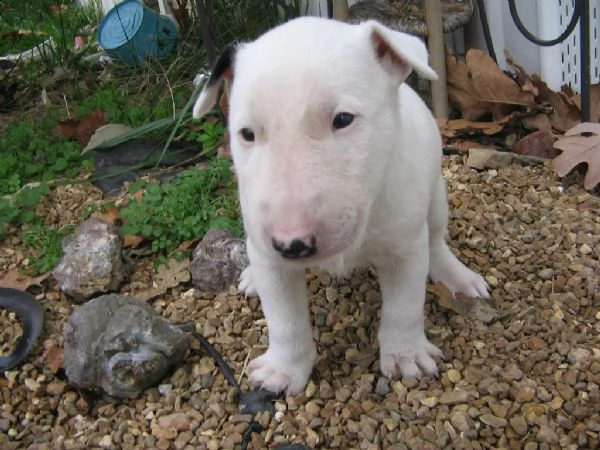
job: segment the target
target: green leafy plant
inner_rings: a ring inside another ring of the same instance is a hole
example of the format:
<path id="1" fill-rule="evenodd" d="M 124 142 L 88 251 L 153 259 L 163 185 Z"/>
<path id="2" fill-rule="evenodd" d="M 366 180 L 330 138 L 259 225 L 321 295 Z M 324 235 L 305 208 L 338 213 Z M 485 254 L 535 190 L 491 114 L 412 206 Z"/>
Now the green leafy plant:
<path id="1" fill-rule="evenodd" d="M 137 235 L 152 239 L 152 249 L 157 252 L 172 252 L 181 242 L 199 238 L 210 228 L 218 228 L 230 230 L 237 235 L 241 235 L 243 231 L 239 213 L 238 201 L 229 161 L 218 158 L 211 160 L 205 169 L 190 168 L 182 172 L 175 178 L 164 184 L 137 182 L 132 185 L 129 193 L 134 193 L 143 189 L 144 193 L 140 201 L 131 201 L 120 211 L 125 223 L 122 228 L 123 233 Z"/>
<path id="2" fill-rule="evenodd" d="M 8 183 L 0 183 L 0 195 L 11 194 L 16 192 L 24 185 L 31 182 L 46 182 L 60 176 L 75 177 L 83 167 L 89 167 L 89 162 L 85 163 L 81 157 L 80 147 L 76 142 L 70 141 L 58 136 L 54 132 L 54 127 L 57 122 L 57 116 L 55 112 L 49 111 L 42 117 L 23 118 L 8 125 L 0 138 L 0 179 L 8 180 Z"/>
<path id="3" fill-rule="evenodd" d="M 38 218 L 35 212 L 35 207 L 42 197 L 46 195 L 50 192 L 49 186 L 45 183 L 25 186 L 15 194 L 11 196 L 0 197 L 0 239 L 5 238 L 11 225 L 25 224 L 35 222 Z"/>
<path id="4" fill-rule="evenodd" d="M 60 260 L 62 256 L 62 239 L 72 231 L 72 227 L 59 231 L 48 227 L 42 224 L 34 224 L 26 230 L 20 235 L 22 242 L 28 249 L 30 262 L 36 273 L 43 273 L 53 270 Z"/>

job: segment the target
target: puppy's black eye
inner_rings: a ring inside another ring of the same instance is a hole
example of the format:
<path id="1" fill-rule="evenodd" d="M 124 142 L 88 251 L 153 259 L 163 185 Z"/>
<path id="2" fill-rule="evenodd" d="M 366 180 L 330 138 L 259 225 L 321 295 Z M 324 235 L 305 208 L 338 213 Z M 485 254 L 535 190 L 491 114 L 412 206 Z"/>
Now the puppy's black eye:
<path id="1" fill-rule="evenodd" d="M 355 116 L 353 114 L 345 112 L 344 112 L 337 114 L 334 118 L 332 124 L 335 130 L 337 130 L 345 128 L 349 126 L 353 121 Z"/>
<path id="2" fill-rule="evenodd" d="M 240 133 L 241 137 L 247 142 L 254 142 L 255 140 L 255 135 L 252 129 L 248 128 L 241 128 Z"/>

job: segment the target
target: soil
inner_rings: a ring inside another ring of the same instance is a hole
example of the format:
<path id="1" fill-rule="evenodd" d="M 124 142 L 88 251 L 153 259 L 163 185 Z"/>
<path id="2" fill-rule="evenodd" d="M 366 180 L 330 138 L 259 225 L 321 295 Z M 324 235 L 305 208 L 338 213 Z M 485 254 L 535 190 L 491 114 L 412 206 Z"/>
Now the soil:
<path id="1" fill-rule="evenodd" d="M 310 382 L 302 394 L 276 400 L 276 413 L 259 413 L 255 418 L 265 429 L 252 433 L 248 448 L 260 449 L 298 442 L 312 448 L 400 449 L 475 448 L 575 449 L 600 447 L 600 296 L 599 284 L 600 199 L 577 185 L 560 179 L 545 166 L 513 164 L 505 169 L 476 171 L 465 166 L 461 155 L 444 157 L 444 175 L 448 182 L 451 209 L 450 240 L 454 252 L 471 268 L 483 274 L 492 288 L 490 304 L 498 313 L 489 323 L 446 309 L 431 292 L 426 301 L 426 329 L 430 340 L 444 350 L 438 378 L 387 380 L 379 373 L 377 334 L 380 293 L 372 273 L 360 270 L 347 279 L 333 279 L 326 273 L 312 271 L 307 274 L 314 334 L 320 353 Z M 45 325 L 39 342 L 25 363 L 0 377 L 0 449 L 239 449 L 253 415 L 240 413 L 232 390 L 212 359 L 195 342 L 185 361 L 159 385 L 134 400 L 117 400 L 91 395 L 70 386 L 59 364 L 63 325 L 76 305 L 60 292 L 51 276 L 32 290 L 45 309 Z M 234 288 L 213 297 L 196 291 L 186 282 L 150 301 L 158 313 L 175 323 L 196 322 L 196 328 L 212 342 L 248 389 L 244 370 L 249 357 L 262 353 L 267 346 L 267 328 L 258 300 L 239 297 Z M 48 223 L 60 228 L 79 222 L 84 207 L 102 198 L 100 192 L 89 185 L 59 187 L 40 207 Z M 16 238 L 6 240 L 0 250 L 0 270 L 25 269 L 31 264 Z M 132 260 L 132 278 L 120 291 L 127 295 L 139 286 L 152 285 L 155 275 L 151 256 Z M 10 325 L 10 314 L 1 314 L 0 323 Z"/>

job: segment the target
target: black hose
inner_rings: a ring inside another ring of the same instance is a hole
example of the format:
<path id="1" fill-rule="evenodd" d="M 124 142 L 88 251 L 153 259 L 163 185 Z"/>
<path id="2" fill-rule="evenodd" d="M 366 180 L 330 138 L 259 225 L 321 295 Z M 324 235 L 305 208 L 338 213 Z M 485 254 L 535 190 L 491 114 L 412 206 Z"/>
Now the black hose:
<path id="1" fill-rule="evenodd" d="M 488 52 L 491 58 L 497 63 L 497 59 L 493 45 L 493 43 L 490 32 L 484 0 L 477 0 L 478 9 L 483 31 L 485 41 Z"/>
<path id="2" fill-rule="evenodd" d="M 509 8 L 511 16 L 516 26 L 523 36 L 534 44 L 541 46 L 553 46 L 562 42 L 572 33 L 576 26 L 579 18 L 581 14 L 582 4 L 587 2 L 587 0 L 574 0 L 574 10 L 570 21 L 567 27 L 563 33 L 555 39 L 547 40 L 543 40 L 530 33 L 524 25 L 521 20 L 516 9 L 515 0 L 508 0 Z"/>

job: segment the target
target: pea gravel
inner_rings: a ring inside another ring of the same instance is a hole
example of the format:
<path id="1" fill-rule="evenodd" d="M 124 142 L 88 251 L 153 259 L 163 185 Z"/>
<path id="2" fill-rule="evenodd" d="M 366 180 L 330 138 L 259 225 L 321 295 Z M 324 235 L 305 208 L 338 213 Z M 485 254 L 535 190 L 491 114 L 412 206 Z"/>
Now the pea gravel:
<path id="1" fill-rule="evenodd" d="M 75 304 L 68 300 L 49 279 L 36 293 L 46 312 L 46 324 L 39 343 L 26 363 L 0 377 L 0 449 L 238 449 L 252 419 L 264 426 L 264 431 L 253 433 L 248 448 L 259 449 L 294 443 L 325 449 L 435 449 L 439 448 L 584 449 L 600 448 L 600 312 L 599 270 L 600 234 L 599 197 L 583 190 L 577 182 L 560 180 L 545 166 L 513 164 L 503 169 L 476 171 L 465 167 L 461 155 L 443 158 L 452 212 L 449 232 L 452 248 L 469 267 L 482 273 L 492 287 L 490 303 L 498 313 L 488 324 L 442 307 L 431 293 L 426 302 L 426 328 L 431 341 L 441 348 L 445 356 L 438 378 L 387 380 L 379 374 L 376 337 L 380 296 L 374 277 L 368 270 L 358 271 L 345 279 L 333 279 L 326 273 L 312 271 L 307 275 L 314 334 L 320 352 L 312 378 L 303 394 L 277 400 L 274 413 L 242 414 L 235 403 L 235 394 L 214 363 L 195 343 L 185 362 L 160 384 L 135 400 L 115 401 L 91 396 L 70 386 L 59 369 L 55 374 L 50 359 L 62 345 L 62 327 Z M 211 297 L 183 283 L 151 301 L 156 311 L 175 323 L 194 321 L 234 370 L 243 388 L 248 388 L 243 371 L 249 356 L 259 355 L 267 346 L 267 331 L 258 300 L 241 298 L 233 290 Z M 40 208 L 50 225 L 60 227 L 80 221 L 82 208 L 98 200 L 101 195 L 90 186 L 60 186 Z M 133 260 L 133 276 L 121 290 L 126 296 L 153 282 L 152 260 L 148 257 Z M 31 264 L 16 238 L 10 238 L 0 250 L 0 267 L 3 271 Z M 1 314 L 1 323 L 10 325 L 11 315 Z"/>

